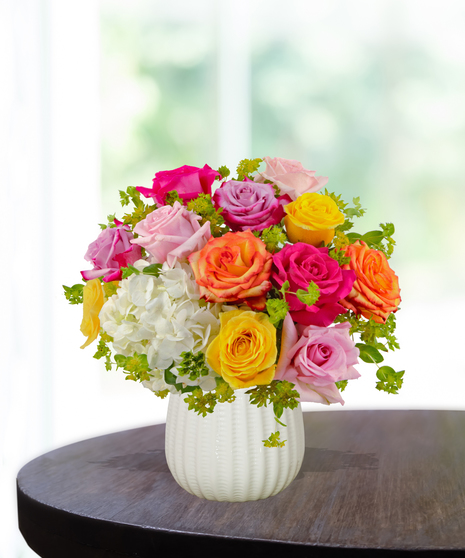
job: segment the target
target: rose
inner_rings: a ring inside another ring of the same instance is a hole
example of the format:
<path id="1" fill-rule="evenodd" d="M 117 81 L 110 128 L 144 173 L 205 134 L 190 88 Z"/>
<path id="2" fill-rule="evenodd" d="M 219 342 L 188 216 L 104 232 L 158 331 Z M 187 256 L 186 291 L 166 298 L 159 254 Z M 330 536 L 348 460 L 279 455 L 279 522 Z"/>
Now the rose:
<path id="1" fill-rule="evenodd" d="M 177 201 L 171 206 L 164 206 L 157 209 L 152 212 L 135 226 L 134 232 L 138 234 L 138 238 L 131 240 L 132 243 L 144 247 L 151 256 L 151 263 L 166 263 L 172 268 L 176 261 L 186 258 L 193 252 L 202 249 L 211 236 L 210 225 L 208 221 L 201 227 L 198 221 L 202 218 L 193 212 L 188 210 Z"/>
<path id="2" fill-rule="evenodd" d="M 281 221 L 284 216 L 283 206 L 292 200 L 286 195 L 276 199 L 274 188 L 269 184 L 258 184 L 248 179 L 241 182 L 232 180 L 225 183 L 214 193 L 213 200 L 215 207 L 223 209 L 222 215 L 226 223 L 233 231 L 256 230 L 262 230 L 277 224 Z"/>
<path id="3" fill-rule="evenodd" d="M 276 370 L 275 379 L 286 380 L 295 384 L 295 388 L 300 394 L 300 401 L 308 401 L 328 404 L 337 402 L 344 403 L 335 382 L 361 377 L 353 365 L 358 363 L 359 352 L 349 334 L 350 324 L 346 322 L 329 328 L 310 325 L 304 329 L 300 338 L 290 315 L 287 313 L 283 326 L 282 340 L 280 356 Z"/>
<path id="4" fill-rule="evenodd" d="M 277 354 L 276 339 L 276 329 L 270 322 L 267 314 L 240 309 L 220 314 L 220 320 L 221 326 L 219 335 L 212 341 L 206 352 L 206 359 L 211 368 L 235 389 L 247 388 L 252 386 L 269 384 L 273 379 L 276 366 L 275 362 Z"/>
<path id="5" fill-rule="evenodd" d="M 328 196 L 315 193 L 305 193 L 299 197 L 293 202 L 285 206 L 286 215 L 284 222 L 289 240 L 294 243 L 299 242 L 304 242 L 316 246 L 321 246 L 321 243 L 329 244 L 334 236 L 334 230 L 337 225 L 344 223 L 344 216 L 333 199 Z"/>
<path id="6" fill-rule="evenodd" d="M 378 250 L 368 248 L 365 242 L 357 241 L 344 249 L 346 256 L 350 258 L 350 262 L 344 265 L 342 269 L 353 270 L 356 275 L 356 279 L 351 290 L 341 302 L 344 307 L 368 319 L 372 318 L 376 323 L 384 323 L 391 313 L 396 312 L 401 300 L 398 278 L 390 267 L 384 253 Z"/>
<path id="7" fill-rule="evenodd" d="M 255 182 L 263 182 L 266 180 L 270 180 L 280 188 L 281 194 L 288 194 L 293 201 L 299 196 L 308 192 L 316 192 L 326 185 L 328 181 L 328 177 L 317 177 L 315 171 L 305 170 L 301 163 L 295 160 L 291 160 L 280 158 L 263 157 L 266 164 L 264 172 L 256 174 Z"/>
<path id="8" fill-rule="evenodd" d="M 141 258 L 141 248 L 138 246 L 132 246 L 129 242 L 133 239 L 133 235 L 129 230 L 128 226 L 115 219 L 114 222 L 117 226 L 113 228 L 108 227 L 101 232 L 95 241 L 90 244 L 84 258 L 93 264 L 94 270 L 89 270 L 81 271 L 81 275 L 86 280 L 90 280 L 103 276 L 104 282 L 119 281 L 122 277 L 121 267 L 126 267 Z"/>
<path id="9" fill-rule="evenodd" d="M 192 254 L 189 258 L 201 296 L 209 302 L 225 303 L 230 302 L 244 302 L 253 309 L 264 310 L 266 301 L 265 294 L 272 286 L 269 280 L 272 263 L 272 256 L 266 249 L 264 243 L 248 230 L 244 232 L 228 233 L 218 238 L 210 238 L 205 247 L 201 250 Z"/>
<path id="10" fill-rule="evenodd" d="M 81 347 L 81 349 L 85 348 L 95 340 L 99 334 L 100 328 L 99 314 L 104 302 L 104 292 L 100 280 L 96 278 L 87 282 L 83 289 L 83 317 L 80 329 L 83 335 L 87 337 L 86 341 Z"/>
<path id="11" fill-rule="evenodd" d="M 328 248 L 324 247 L 318 248 L 300 242 L 293 245 L 287 245 L 279 252 L 273 256 L 273 269 L 271 277 L 272 281 L 279 289 L 285 281 L 289 281 L 291 292 L 295 292 L 299 289 L 307 290 L 309 283 L 313 281 L 320 288 L 320 295 L 317 301 L 310 307 L 301 302 L 295 295 L 286 294 L 286 300 L 289 305 L 292 318 L 295 322 L 305 325 L 329 326 L 338 315 L 346 311 L 339 301 L 349 293 L 355 279 L 355 272 L 341 269 L 336 261 L 328 255 Z"/>
<path id="12" fill-rule="evenodd" d="M 207 165 L 201 168 L 186 165 L 169 171 L 163 171 L 156 173 L 152 188 L 136 187 L 136 189 L 146 197 L 152 197 L 158 205 L 164 205 L 165 201 L 165 197 L 168 192 L 175 190 L 183 200 L 184 204 L 202 193 L 211 195 L 211 186 L 216 177 L 221 177 L 220 173 L 212 169 Z"/>

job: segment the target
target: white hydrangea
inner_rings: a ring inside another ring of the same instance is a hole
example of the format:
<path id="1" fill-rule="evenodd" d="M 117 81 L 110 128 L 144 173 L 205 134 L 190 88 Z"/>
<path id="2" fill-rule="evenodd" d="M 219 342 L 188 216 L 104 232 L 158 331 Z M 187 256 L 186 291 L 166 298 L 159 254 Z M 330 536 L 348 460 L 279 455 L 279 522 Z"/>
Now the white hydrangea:
<path id="1" fill-rule="evenodd" d="M 134 274 L 122 280 L 116 294 L 109 298 L 102 308 L 99 316 L 102 329 L 113 338 L 113 349 L 118 354 L 129 356 L 135 353 L 146 354 L 151 373 L 153 377 L 150 382 L 144 382 L 145 386 L 154 391 L 172 388 L 164 382 L 163 371 L 173 364 L 172 373 L 177 374 L 176 366 L 182 362 L 181 352 L 189 351 L 195 354 L 206 349 L 210 342 L 220 332 L 219 312 L 235 308 L 224 307 L 220 304 L 206 303 L 200 300 L 199 289 L 189 264 L 177 263 L 171 269 L 165 262 L 158 278 L 144 273 Z M 202 389 L 214 389 L 216 372 L 210 371 L 210 375 L 191 383 L 186 377 L 182 377 L 182 382 L 192 385 L 201 385 Z M 149 264 L 145 260 L 140 260 L 133 265 L 140 271 Z"/>

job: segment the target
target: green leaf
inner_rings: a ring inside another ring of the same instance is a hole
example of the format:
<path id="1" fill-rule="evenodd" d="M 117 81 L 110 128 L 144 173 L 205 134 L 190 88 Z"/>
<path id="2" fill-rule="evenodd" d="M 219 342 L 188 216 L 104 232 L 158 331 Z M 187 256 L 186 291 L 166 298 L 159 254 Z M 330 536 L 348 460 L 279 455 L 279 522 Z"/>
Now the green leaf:
<path id="1" fill-rule="evenodd" d="M 319 298 L 320 294 L 320 290 L 318 286 L 312 281 L 307 288 L 307 292 L 301 289 L 296 290 L 296 295 L 299 300 L 300 301 L 308 306 L 311 306 L 315 304 Z"/>
<path id="2" fill-rule="evenodd" d="M 286 440 L 282 441 L 280 439 L 280 433 L 281 432 L 277 431 L 276 432 L 271 434 L 268 439 L 262 440 L 264 444 L 264 446 L 269 448 L 276 447 L 284 447 Z"/>
<path id="3" fill-rule="evenodd" d="M 164 377 L 166 384 L 171 385 L 175 385 L 178 383 L 178 379 L 176 375 L 171 372 L 170 369 L 166 369 L 164 373 Z"/>
<path id="4" fill-rule="evenodd" d="M 284 297 L 285 297 L 285 293 L 289 290 L 290 286 L 290 284 L 288 280 L 286 280 L 281 287 L 279 291 L 282 295 Z"/>
<path id="5" fill-rule="evenodd" d="M 356 346 L 360 351 L 360 358 L 365 362 L 370 363 L 375 362 L 373 363 L 378 363 L 383 362 L 384 358 L 379 351 L 379 350 L 374 347 L 373 346 L 361 343 L 357 343 Z"/>
<path id="6" fill-rule="evenodd" d="M 83 303 L 83 292 L 84 284 L 76 284 L 71 287 L 66 287 L 68 286 L 63 285 L 64 293 L 66 298 L 70 304 L 79 304 Z"/>
<path id="7" fill-rule="evenodd" d="M 352 242 L 354 242 L 357 240 L 363 238 L 361 237 L 363 236 L 358 233 L 352 232 L 354 233 L 349 233 L 346 235 L 348 239 Z"/>
<path id="8" fill-rule="evenodd" d="M 368 232 L 363 235 L 362 234 L 361 240 L 365 241 L 368 245 L 373 243 L 378 244 L 384 237 L 383 232 L 378 230 L 374 230 Z"/>
<path id="9" fill-rule="evenodd" d="M 224 166 L 219 167 L 218 170 L 218 171 L 221 175 L 221 179 L 223 179 L 229 176 L 230 175 L 230 171 L 229 168 L 223 165 Z"/>
<path id="10" fill-rule="evenodd" d="M 285 318 L 289 310 L 289 306 L 287 302 L 283 299 L 268 299 L 266 302 L 266 308 L 269 315 L 271 324 L 278 327 Z"/>
<path id="11" fill-rule="evenodd" d="M 136 275 L 140 274 L 140 271 L 135 268 L 134 266 L 130 265 L 126 266 L 128 267 L 122 267 L 120 268 L 122 272 L 122 279 L 126 279 L 127 278 L 133 274 L 137 274 Z"/>
<path id="12" fill-rule="evenodd" d="M 388 393 L 397 394 L 403 383 L 403 376 L 405 371 L 396 372 L 392 367 L 388 366 L 381 366 L 378 370 L 376 375 L 380 381 L 376 383 L 376 388 L 381 391 L 384 391 Z"/>
<path id="13" fill-rule="evenodd" d="M 165 199 L 165 205 L 168 205 L 173 206 L 176 201 L 183 205 L 183 201 L 176 190 L 172 190 L 167 193 Z"/>
<path id="14" fill-rule="evenodd" d="M 341 380 L 343 381 L 335 382 L 336 386 L 339 390 L 341 392 L 343 392 L 347 386 L 348 384 L 348 380 Z"/>
<path id="15" fill-rule="evenodd" d="M 159 277 L 159 275 L 162 269 L 163 265 L 161 264 L 152 264 L 148 266 L 146 266 L 143 270 L 143 274 Z"/>

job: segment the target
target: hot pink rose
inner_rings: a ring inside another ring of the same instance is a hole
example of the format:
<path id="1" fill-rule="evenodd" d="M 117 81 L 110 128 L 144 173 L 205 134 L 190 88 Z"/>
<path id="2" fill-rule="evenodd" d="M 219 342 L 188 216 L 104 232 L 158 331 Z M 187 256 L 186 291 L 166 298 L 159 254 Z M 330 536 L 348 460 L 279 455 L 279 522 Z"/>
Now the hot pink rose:
<path id="1" fill-rule="evenodd" d="M 295 295 L 286 294 L 286 300 L 289 305 L 292 318 L 297 323 L 305 325 L 314 325 L 326 327 L 331 324 L 338 315 L 346 312 L 345 308 L 339 303 L 351 290 L 356 277 L 355 272 L 341 269 L 338 263 L 328 255 L 328 247 L 322 247 L 318 248 L 305 243 L 299 242 L 293 245 L 288 244 L 279 252 L 273 256 L 273 268 L 271 280 L 279 289 L 286 280 L 290 282 L 290 291 L 295 292 L 299 289 L 307 290 L 309 284 L 312 280 L 320 288 L 320 296 L 316 303 L 310 307 L 301 302 Z"/>
<path id="2" fill-rule="evenodd" d="M 280 188 L 281 194 L 288 194 L 294 202 L 299 196 L 305 193 L 318 191 L 326 185 L 328 181 L 328 177 L 319 177 L 315 176 L 316 172 L 304 169 L 301 163 L 295 160 L 291 160 L 280 158 L 263 157 L 266 164 L 266 168 L 262 173 L 258 173 L 255 178 L 255 182 L 263 182 L 266 180 L 270 180 Z"/>
<path id="3" fill-rule="evenodd" d="M 248 179 L 244 181 L 236 181 L 232 180 L 225 183 L 216 191 L 213 197 L 213 202 L 217 208 L 223 208 L 222 215 L 227 225 L 234 231 L 257 230 L 259 231 L 279 223 L 284 216 L 283 206 L 292 201 L 287 195 L 276 198 L 273 186 L 269 184 L 258 184 Z"/>
<path id="4" fill-rule="evenodd" d="M 141 258 L 141 249 L 137 246 L 132 246 L 130 242 L 134 235 L 129 230 L 128 226 L 115 219 L 114 222 L 117 226 L 114 228 L 107 228 L 102 231 L 94 242 L 90 244 L 84 258 L 93 264 L 94 270 L 81 271 L 81 275 L 86 281 L 99 277 L 104 276 L 103 280 L 107 282 L 120 280 L 122 276 L 121 267 L 126 267 Z"/>
<path id="5" fill-rule="evenodd" d="M 304 329 L 300 338 L 290 315 L 286 315 L 283 326 L 282 340 L 280 356 L 275 375 L 275 379 L 286 380 L 295 384 L 295 388 L 300 394 L 300 401 L 307 401 L 328 404 L 337 402 L 345 404 L 335 382 L 357 378 L 361 376 L 353 366 L 358 363 L 359 352 L 349 334 L 350 324 L 346 322 L 328 328 L 311 325 Z"/>
<path id="6" fill-rule="evenodd" d="M 210 223 L 206 222 L 202 227 L 199 223 L 200 216 L 182 206 L 179 202 L 175 202 L 173 206 L 168 205 L 156 209 L 136 225 L 133 231 L 140 236 L 130 242 L 137 244 L 145 248 L 152 256 L 151 263 L 162 263 L 167 262 L 172 267 L 176 261 L 186 258 L 193 252 L 201 250 L 211 236 Z"/>
<path id="7" fill-rule="evenodd" d="M 220 173 L 212 169 L 207 165 L 201 168 L 184 165 L 184 166 L 168 171 L 163 171 L 156 173 L 153 183 L 152 189 L 141 187 L 135 188 L 146 197 L 152 197 L 158 205 L 164 205 L 165 201 L 165 197 L 168 192 L 175 190 L 183 200 L 184 205 L 192 199 L 197 197 L 200 193 L 211 194 L 211 186 L 216 177 L 221 177 Z"/>

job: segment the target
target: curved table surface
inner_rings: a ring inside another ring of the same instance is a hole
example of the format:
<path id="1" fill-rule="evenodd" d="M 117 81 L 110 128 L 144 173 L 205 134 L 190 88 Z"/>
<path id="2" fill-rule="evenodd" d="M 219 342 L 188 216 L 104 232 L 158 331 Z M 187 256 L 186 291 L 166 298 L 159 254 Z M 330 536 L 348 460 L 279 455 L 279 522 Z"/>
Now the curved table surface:
<path id="1" fill-rule="evenodd" d="M 280 494 L 264 500 L 242 503 L 211 502 L 192 496 L 179 487 L 169 472 L 164 455 L 164 424 L 120 432 L 79 442 L 47 453 L 24 466 L 18 474 L 18 508 L 20 529 L 27 542 L 40 556 L 48 558 L 97 558 L 177 556 L 184 554 L 190 557 L 279 557 L 374 556 L 424 556 L 465 555 L 465 412 L 455 411 L 346 411 L 305 413 L 306 451 L 302 469 L 294 482 Z"/>

